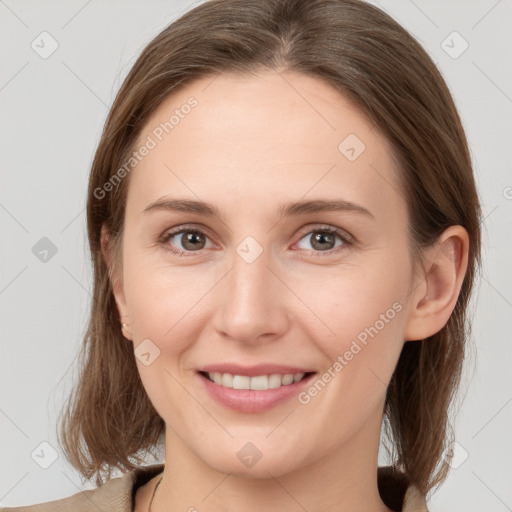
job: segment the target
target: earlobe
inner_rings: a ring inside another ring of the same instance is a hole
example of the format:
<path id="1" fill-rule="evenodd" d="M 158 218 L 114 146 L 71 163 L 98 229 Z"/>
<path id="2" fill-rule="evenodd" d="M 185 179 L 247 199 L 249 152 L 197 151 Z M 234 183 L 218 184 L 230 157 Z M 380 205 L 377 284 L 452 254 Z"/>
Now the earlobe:
<path id="1" fill-rule="evenodd" d="M 109 277 L 113 293 L 121 321 L 123 334 L 126 338 L 131 339 L 131 333 L 129 329 L 129 318 L 124 291 L 122 276 L 119 276 L 117 270 L 117 265 L 114 264 L 114 257 L 109 230 L 107 226 L 104 224 L 101 230 L 101 247 L 102 253 L 109 271 Z"/>
<path id="2" fill-rule="evenodd" d="M 466 272 L 468 260 L 469 238 L 467 231 L 461 226 L 452 226 L 446 229 L 435 244 L 425 250 L 423 260 L 424 274 L 415 285 L 415 290 L 411 298 L 411 309 L 405 332 L 405 341 L 425 339 L 439 332 L 447 323 L 455 307 Z"/>

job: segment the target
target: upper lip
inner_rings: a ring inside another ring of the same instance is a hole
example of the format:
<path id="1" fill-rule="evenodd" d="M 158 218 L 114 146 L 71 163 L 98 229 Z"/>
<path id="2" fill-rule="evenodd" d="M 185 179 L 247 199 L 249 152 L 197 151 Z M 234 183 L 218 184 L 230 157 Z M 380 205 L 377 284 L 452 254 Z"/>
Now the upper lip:
<path id="1" fill-rule="evenodd" d="M 230 363 L 221 363 L 219 364 L 215 364 L 207 365 L 199 369 L 198 371 L 209 373 L 228 373 L 234 375 L 240 375 L 252 377 L 261 375 L 280 374 L 284 374 L 309 373 L 313 370 L 296 367 L 273 364 L 261 364 L 250 366 L 246 366 Z"/>

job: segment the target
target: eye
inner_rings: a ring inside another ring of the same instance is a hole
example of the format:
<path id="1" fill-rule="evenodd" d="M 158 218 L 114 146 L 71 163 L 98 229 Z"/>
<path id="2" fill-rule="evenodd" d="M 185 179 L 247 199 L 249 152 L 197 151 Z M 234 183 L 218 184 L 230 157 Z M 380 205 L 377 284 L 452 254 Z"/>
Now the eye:
<path id="1" fill-rule="evenodd" d="M 160 243 L 164 245 L 166 249 L 179 256 L 186 256 L 191 254 L 213 246 L 208 236 L 202 230 L 192 227 L 183 226 L 173 231 L 166 232 L 160 239 Z M 299 240 L 298 244 L 302 244 L 304 239 L 313 248 L 303 247 L 299 247 L 317 255 L 323 253 L 330 255 L 340 252 L 353 243 L 352 237 L 347 233 L 341 229 L 330 226 L 322 226 L 314 230 L 311 230 Z"/>
<path id="2" fill-rule="evenodd" d="M 347 246 L 351 245 L 352 241 L 350 236 L 345 232 L 337 228 L 330 226 L 324 226 L 308 232 L 298 243 L 300 244 L 303 240 L 313 248 L 311 249 L 303 246 L 302 248 L 315 253 L 326 253 L 329 255 L 336 253 L 342 250 Z M 340 241 L 337 243 L 336 238 Z"/>
<path id="3" fill-rule="evenodd" d="M 180 256 L 185 256 L 187 252 L 197 252 L 210 246 L 207 245 L 208 237 L 204 232 L 198 229 L 194 228 L 181 227 L 179 230 L 168 232 L 163 235 L 160 241 L 172 252 Z M 176 248 L 174 244 L 182 245 Z"/>

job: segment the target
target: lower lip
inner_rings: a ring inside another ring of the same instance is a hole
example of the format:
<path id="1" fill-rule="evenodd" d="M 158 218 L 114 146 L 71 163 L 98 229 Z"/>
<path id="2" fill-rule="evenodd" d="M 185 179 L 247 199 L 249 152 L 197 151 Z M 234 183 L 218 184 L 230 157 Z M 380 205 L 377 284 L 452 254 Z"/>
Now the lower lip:
<path id="1" fill-rule="evenodd" d="M 199 378 L 203 381 L 207 390 L 213 398 L 223 405 L 237 411 L 247 413 L 258 413 L 266 411 L 274 407 L 296 395 L 306 386 L 316 373 L 312 373 L 298 382 L 276 388 L 265 390 L 248 390 L 244 389 L 240 390 L 226 387 L 216 384 L 203 374 L 198 373 Z"/>

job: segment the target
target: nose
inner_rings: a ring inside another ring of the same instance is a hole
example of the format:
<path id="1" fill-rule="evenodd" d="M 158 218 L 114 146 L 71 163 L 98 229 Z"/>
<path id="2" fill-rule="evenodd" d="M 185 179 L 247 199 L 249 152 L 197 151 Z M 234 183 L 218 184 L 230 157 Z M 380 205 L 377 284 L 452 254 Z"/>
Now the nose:
<path id="1" fill-rule="evenodd" d="M 289 312 L 290 301 L 293 295 L 286 286 L 284 276 L 280 276 L 278 271 L 267 256 L 267 252 L 263 252 L 255 261 L 249 262 L 235 253 L 233 259 L 233 264 L 228 273 L 216 287 L 216 305 L 213 321 L 214 330 L 220 335 L 243 344 L 259 344 L 277 339 L 287 332 L 291 316 Z"/>

